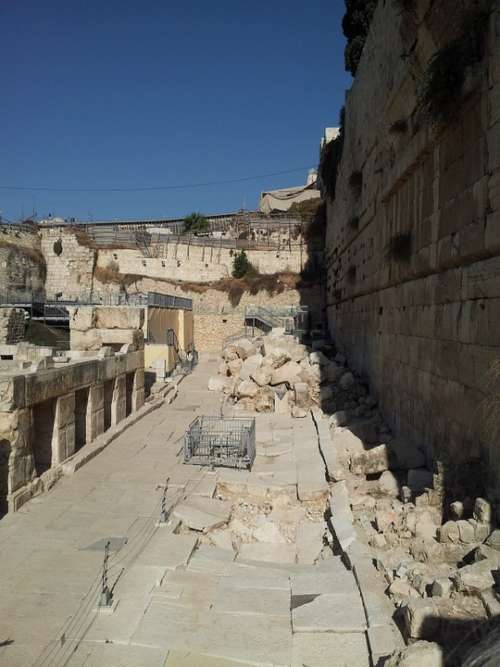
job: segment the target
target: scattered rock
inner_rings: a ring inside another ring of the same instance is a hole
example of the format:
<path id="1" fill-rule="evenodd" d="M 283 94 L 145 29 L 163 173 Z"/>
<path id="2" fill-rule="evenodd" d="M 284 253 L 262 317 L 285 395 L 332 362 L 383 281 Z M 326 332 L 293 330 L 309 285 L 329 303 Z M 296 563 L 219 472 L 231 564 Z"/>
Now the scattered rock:
<path id="1" fill-rule="evenodd" d="M 460 531 L 457 522 L 453 521 L 448 521 L 440 527 L 438 533 L 440 543 L 458 543 L 460 540 Z"/>
<path id="2" fill-rule="evenodd" d="M 246 398 L 252 398 L 256 396 L 259 391 L 259 386 L 252 380 L 245 380 L 239 384 L 237 390 L 239 397 Z"/>
<path id="3" fill-rule="evenodd" d="M 391 471 L 387 470 L 383 472 L 378 481 L 378 487 L 381 492 L 394 497 L 399 497 L 399 483 L 397 478 Z"/>
<path id="4" fill-rule="evenodd" d="M 418 641 L 403 649 L 394 653 L 389 660 L 384 663 L 384 667 L 444 667 L 444 659 L 441 647 L 436 643 L 425 641 Z"/>
<path id="5" fill-rule="evenodd" d="M 453 587 L 450 579 L 446 577 L 441 577 L 434 580 L 431 589 L 431 595 L 434 597 L 438 597 L 449 598 Z"/>
<path id="6" fill-rule="evenodd" d="M 454 580 L 458 590 L 470 593 L 478 593 L 492 587 L 495 582 L 492 574 L 497 568 L 497 563 L 487 559 L 460 568 L 454 576 Z"/>

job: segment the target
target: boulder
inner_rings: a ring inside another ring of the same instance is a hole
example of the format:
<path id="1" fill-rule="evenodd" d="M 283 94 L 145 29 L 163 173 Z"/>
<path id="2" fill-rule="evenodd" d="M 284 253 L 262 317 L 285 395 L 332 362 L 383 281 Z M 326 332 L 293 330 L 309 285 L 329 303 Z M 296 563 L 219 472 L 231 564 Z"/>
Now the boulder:
<path id="1" fill-rule="evenodd" d="M 227 380 L 228 379 L 219 375 L 217 376 L 213 376 L 209 378 L 208 385 L 208 390 L 211 391 L 219 391 L 219 392 L 223 391 L 226 385 Z"/>
<path id="2" fill-rule="evenodd" d="M 304 409 L 300 407 L 294 405 L 291 410 L 292 417 L 297 418 L 304 418 L 307 416 L 308 412 Z"/>
<path id="3" fill-rule="evenodd" d="M 431 587 L 431 593 L 432 597 L 438 597 L 449 598 L 453 587 L 452 582 L 448 577 L 440 577 L 435 579 Z"/>
<path id="4" fill-rule="evenodd" d="M 257 353 L 257 347 L 249 339 L 243 338 L 234 342 L 233 346 L 236 353 L 240 359 L 244 360 L 253 355 Z"/>
<path id="5" fill-rule="evenodd" d="M 491 506 L 489 502 L 482 498 L 477 498 L 474 505 L 473 514 L 473 518 L 479 522 L 487 524 L 491 523 L 492 513 Z"/>
<path id="6" fill-rule="evenodd" d="M 403 609 L 403 616 L 408 636 L 413 639 L 429 637 L 434 637 L 439 628 L 440 622 L 439 611 L 435 601 L 432 599 L 410 599 L 408 603 Z M 421 662 L 418 666 L 421 667 Z"/>
<path id="7" fill-rule="evenodd" d="M 348 422 L 347 411 L 337 411 L 330 417 L 329 421 L 329 425 L 334 428 L 341 427 L 345 426 Z"/>
<path id="8" fill-rule="evenodd" d="M 439 528 L 438 535 L 439 541 L 442 543 L 451 543 L 455 544 L 459 543 L 460 539 L 460 531 L 458 526 L 458 522 L 452 521 L 448 521 Z"/>
<path id="9" fill-rule="evenodd" d="M 330 361 L 323 352 L 319 351 L 315 351 L 310 353 L 309 357 L 309 361 L 311 365 L 325 366 L 329 365 Z"/>
<path id="10" fill-rule="evenodd" d="M 475 542 L 475 533 L 474 526 L 468 521 L 462 519 L 456 522 L 459 530 L 460 542 L 464 544 L 471 544 Z"/>
<path id="11" fill-rule="evenodd" d="M 232 376 L 239 376 L 240 371 L 243 363 L 241 359 L 237 358 L 235 359 L 227 362 L 227 366 L 229 371 Z"/>
<path id="12" fill-rule="evenodd" d="M 387 446 L 384 444 L 351 456 L 350 469 L 353 474 L 359 474 L 368 475 L 382 472 L 389 469 L 389 452 Z"/>
<path id="13" fill-rule="evenodd" d="M 468 519 L 468 522 L 472 527 L 474 531 L 474 542 L 484 542 L 487 538 L 490 532 L 491 527 L 489 523 L 481 523 L 474 519 Z"/>
<path id="14" fill-rule="evenodd" d="M 246 398 L 253 398 L 257 395 L 259 391 L 259 387 L 256 383 L 251 380 L 245 380 L 240 382 L 237 388 L 237 393 L 239 397 Z"/>
<path id="15" fill-rule="evenodd" d="M 494 529 L 489 536 L 486 541 L 486 545 L 496 550 L 500 551 L 500 529 Z"/>
<path id="16" fill-rule="evenodd" d="M 246 358 L 242 363 L 240 371 L 240 377 L 242 380 L 246 380 L 250 379 L 254 372 L 258 370 L 262 365 L 263 357 L 259 352 Z"/>
<path id="17" fill-rule="evenodd" d="M 496 583 L 491 572 L 497 570 L 497 562 L 486 559 L 460 568 L 454 575 L 453 579 L 458 590 L 470 594 L 479 593 L 492 587 Z"/>
<path id="18" fill-rule="evenodd" d="M 256 369 L 251 375 L 251 379 L 253 379 L 258 385 L 262 387 L 270 384 L 272 377 L 272 367 L 265 365 L 261 367 Z"/>
<path id="19" fill-rule="evenodd" d="M 354 376 L 351 372 L 347 371 L 341 376 L 339 381 L 339 385 L 342 390 L 346 391 L 354 387 L 356 382 Z"/>
<path id="20" fill-rule="evenodd" d="M 442 648 L 436 643 L 420 640 L 406 647 L 402 650 L 397 651 L 390 657 L 388 661 L 384 662 L 384 667 L 444 667 L 445 663 Z"/>
<path id="21" fill-rule="evenodd" d="M 275 407 L 274 397 L 274 393 L 269 389 L 261 388 L 256 395 L 254 400 L 255 406 L 255 410 L 258 412 L 273 412 Z"/>
<path id="22" fill-rule="evenodd" d="M 297 362 L 289 361 L 282 366 L 274 370 L 272 374 L 271 385 L 277 385 L 282 383 L 286 383 L 290 386 L 292 386 L 298 381 L 301 370 L 301 368 Z"/>
<path id="23" fill-rule="evenodd" d="M 449 510 L 450 508 L 450 516 L 455 520 L 461 519 L 464 515 L 464 506 L 462 502 L 460 501 L 455 501 L 450 504 Z"/>
<path id="24" fill-rule="evenodd" d="M 265 357 L 267 361 L 271 367 L 276 369 L 284 365 L 286 362 L 291 360 L 290 356 L 287 350 L 279 348 L 275 348 L 270 354 Z"/>
<path id="25" fill-rule="evenodd" d="M 230 345 L 224 349 L 222 353 L 222 358 L 227 361 L 229 361 L 234 360 L 238 358 L 238 353 L 237 355 L 236 349 L 234 345 Z"/>
<path id="26" fill-rule="evenodd" d="M 398 497 L 400 490 L 399 482 L 395 475 L 391 471 L 387 470 L 383 472 L 378 481 L 378 487 L 381 492 L 394 497 Z"/>
<path id="27" fill-rule="evenodd" d="M 437 533 L 438 527 L 434 520 L 432 514 L 428 511 L 425 510 L 418 513 L 416 518 L 415 531 L 415 536 L 430 540 L 435 538 Z"/>

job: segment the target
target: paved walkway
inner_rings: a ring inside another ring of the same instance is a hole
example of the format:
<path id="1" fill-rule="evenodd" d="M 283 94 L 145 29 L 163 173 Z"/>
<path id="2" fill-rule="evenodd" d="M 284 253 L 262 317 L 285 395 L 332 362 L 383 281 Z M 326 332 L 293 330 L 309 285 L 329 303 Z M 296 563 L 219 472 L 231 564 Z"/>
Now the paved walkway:
<path id="1" fill-rule="evenodd" d="M 257 417 L 257 458 L 252 472 L 219 469 L 216 475 L 201 467 L 182 465 L 179 455 L 186 426 L 198 414 L 220 414 L 220 396 L 205 389 L 214 365 L 204 361 L 180 386 L 177 399 L 142 418 L 73 476 L 62 479 L 49 494 L 36 498 L 0 523 L 0 664 L 9 667 L 47 666 L 124 667 L 218 667 L 245 666 L 322 667 L 327 665 L 369 667 L 365 614 L 353 575 L 334 556 L 312 565 L 322 548 L 320 517 L 314 516 L 315 500 L 326 485 L 323 465 L 312 420 L 292 420 L 270 414 Z M 302 512 L 296 540 L 292 544 L 250 543 L 235 551 L 223 543 L 228 534 L 220 533 L 221 547 L 209 544 L 201 534 L 183 529 L 174 512 L 182 513 L 183 504 L 200 508 L 193 520 L 205 520 L 216 485 L 230 494 L 250 494 L 269 501 L 271 511 L 297 512 L 297 493 L 309 516 Z M 104 543 L 111 538 L 110 581 L 117 604 L 113 613 L 96 613 Z M 157 526 L 165 480 L 169 476 L 167 505 L 174 507 L 173 519 L 167 528 Z"/>

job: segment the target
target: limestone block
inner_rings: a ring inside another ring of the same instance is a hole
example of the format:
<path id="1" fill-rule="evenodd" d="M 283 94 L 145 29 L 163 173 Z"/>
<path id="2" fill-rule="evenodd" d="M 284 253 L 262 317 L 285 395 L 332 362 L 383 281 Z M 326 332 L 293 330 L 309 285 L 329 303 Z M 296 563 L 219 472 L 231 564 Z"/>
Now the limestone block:
<path id="1" fill-rule="evenodd" d="M 142 329 L 144 325 L 145 308 L 114 306 L 116 307 L 102 307 L 100 306 L 95 308 L 95 327 L 101 329 Z"/>
<path id="2" fill-rule="evenodd" d="M 313 365 L 328 366 L 330 363 L 330 361 L 323 352 L 319 351 L 314 352 L 310 353 L 309 358 L 310 364 Z"/>
<path id="3" fill-rule="evenodd" d="M 383 472 L 378 481 L 379 490 L 383 493 L 394 497 L 398 497 L 400 492 L 400 485 L 398 479 L 391 471 L 387 470 Z"/>
<path id="4" fill-rule="evenodd" d="M 240 339 L 233 343 L 234 350 L 240 359 L 244 360 L 248 357 L 253 355 L 257 353 L 257 348 L 250 340 L 246 339 Z"/>
<path id="5" fill-rule="evenodd" d="M 279 368 L 274 370 L 272 375 L 271 384 L 274 385 L 278 385 L 286 382 L 289 386 L 293 386 L 298 379 L 301 371 L 301 368 L 297 362 L 289 361 Z"/>
<path id="6" fill-rule="evenodd" d="M 477 498 L 475 501 L 473 513 L 473 518 L 477 521 L 481 523 L 487 524 L 491 523 L 492 517 L 492 513 L 491 506 L 489 502 L 482 498 Z"/>
<path id="7" fill-rule="evenodd" d="M 253 379 L 258 385 L 262 387 L 270 384 L 272 377 L 272 372 L 271 368 L 267 366 L 264 366 L 254 371 L 251 375 L 251 379 Z"/>
<path id="8" fill-rule="evenodd" d="M 226 386 L 227 378 L 219 376 L 214 376 L 209 378 L 208 385 L 208 391 L 215 391 L 219 392 L 223 391 Z"/>
<path id="9" fill-rule="evenodd" d="M 307 384 L 298 382 L 299 383 L 295 383 L 293 388 L 295 396 L 294 397 L 296 405 L 301 408 L 305 408 L 309 407 L 310 403 L 310 399 L 309 388 Z"/>
<path id="10" fill-rule="evenodd" d="M 229 360 L 227 363 L 227 368 L 229 371 L 230 375 L 235 376 L 239 376 L 241 368 L 242 368 L 243 362 L 241 359 L 237 358 L 235 359 Z"/>
<path id="11" fill-rule="evenodd" d="M 69 307 L 68 309 L 70 325 L 70 330 L 81 331 L 86 331 L 95 327 L 96 312 L 93 306 L 81 306 L 79 307 Z"/>
<path id="12" fill-rule="evenodd" d="M 389 660 L 384 663 L 385 667 L 444 667 L 445 663 L 443 651 L 439 644 L 427 641 L 419 640 L 401 650 L 394 653 Z"/>
<path id="13" fill-rule="evenodd" d="M 257 371 L 262 365 L 263 357 L 260 353 L 258 353 L 247 357 L 242 363 L 240 371 L 240 378 L 243 380 L 248 380 L 252 377 L 253 373 Z"/>
<path id="14" fill-rule="evenodd" d="M 423 639 L 434 636 L 438 629 L 440 624 L 439 610 L 433 599 L 410 599 L 407 605 L 403 609 L 403 616 L 406 628 L 409 636 L 414 639 Z"/>
<path id="15" fill-rule="evenodd" d="M 434 580 L 431 589 L 431 593 L 433 597 L 440 597 L 449 598 L 453 587 L 452 582 L 449 578 L 445 577 L 441 577 Z"/>
<path id="16" fill-rule="evenodd" d="M 0 412 L 9 412 L 15 409 L 24 407 L 25 403 L 25 398 L 24 394 L 25 388 L 25 378 L 22 376 L 12 376 L 6 379 L 0 379 Z"/>
<path id="17" fill-rule="evenodd" d="M 261 388 L 257 394 L 254 401 L 255 407 L 256 412 L 273 412 L 275 404 L 274 401 L 274 397 L 275 395 L 273 391 L 267 388 Z"/>
<path id="18" fill-rule="evenodd" d="M 259 387 L 256 383 L 251 380 L 245 380 L 240 382 L 237 388 L 237 393 L 239 397 L 246 398 L 252 398 L 256 397 L 259 392 Z"/>
<path id="19" fill-rule="evenodd" d="M 458 590 L 470 593 L 478 593 L 492 587 L 496 583 L 492 574 L 497 568 L 497 562 L 489 560 L 484 560 L 465 566 L 459 569 L 454 576 L 454 580 Z"/>
<path id="20" fill-rule="evenodd" d="M 371 449 L 355 454 L 351 457 L 350 468 L 351 472 L 355 474 L 360 474 L 367 475 L 382 472 L 389 469 L 389 451 L 387 445 L 383 444 Z"/>

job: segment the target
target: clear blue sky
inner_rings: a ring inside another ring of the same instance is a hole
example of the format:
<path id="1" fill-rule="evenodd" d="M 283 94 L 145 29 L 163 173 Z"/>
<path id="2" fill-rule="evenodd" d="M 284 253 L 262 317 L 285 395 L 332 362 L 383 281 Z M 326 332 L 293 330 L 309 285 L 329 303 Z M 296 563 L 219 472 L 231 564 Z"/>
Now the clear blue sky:
<path id="1" fill-rule="evenodd" d="M 15 0 L 0 3 L 0 119 L 0 185 L 63 187 L 140 187 L 201 183 L 272 173 L 317 164 L 319 143 L 323 128 L 337 124 L 339 110 L 351 81 L 343 68 L 342 0 L 271 0 L 267 2 L 185 0 Z M 0 190 L 0 210 L 5 218 L 15 219 L 32 212 L 89 219 L 176 216 L 198 210 L 209 213 L 257 207 L 260 190 L 304 183 L 307 170 L 296 173 L 247 182 L 193 189 L 118 193 L 15 191 Z"/>

